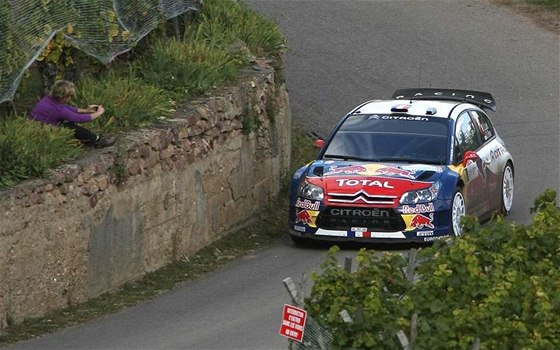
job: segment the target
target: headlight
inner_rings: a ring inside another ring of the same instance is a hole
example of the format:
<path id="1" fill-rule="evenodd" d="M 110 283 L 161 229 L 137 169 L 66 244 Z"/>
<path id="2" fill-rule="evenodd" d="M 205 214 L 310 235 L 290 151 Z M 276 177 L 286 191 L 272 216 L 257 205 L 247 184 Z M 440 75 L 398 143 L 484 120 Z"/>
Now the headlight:
<path id="1" fill-rule="evenodd" d="M 323 189 L 320 187 L 307 182 L 308 181 L 304 181 L 300 187 L 298 191 L 298 196 L 308 199 L 313 200 L 323 200 L 324 196 Z"/>
<path id="2" fill-rule="evenodd" d="M 435 181 L 430 188 L 415 191 L 407 192 L 402 196 L 400 200 L 400 204 L 414 204 L 431 202 L 437 198 L 441 187 L 441 181 Z"/>

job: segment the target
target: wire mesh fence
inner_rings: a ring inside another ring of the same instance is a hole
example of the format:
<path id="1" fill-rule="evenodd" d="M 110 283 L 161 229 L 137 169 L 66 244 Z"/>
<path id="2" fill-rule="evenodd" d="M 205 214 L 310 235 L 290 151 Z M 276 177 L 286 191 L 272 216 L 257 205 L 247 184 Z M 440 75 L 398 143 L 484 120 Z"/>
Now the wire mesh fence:
<path id="1" fill-rule="evenodd" d="M 78 49 L 106 64 L 119 55 L 129 50 L 141 39 L 164 21 L 199 8 L 201 0 L 58 0 L 54 1 L 42 0 L 2 0 L 0 7 L 0 44 L 5 49 L 0 52 L 0 103 L 12 98 L 25 71 L 40 55 L 57 33 L 63 33 L 65 38 Z"/>
<path id="2" fill-rule="evenodd" d="M 293 341 L 291 345 L 291 350 L 325 350 L 332 349 L 333 337 L 326 329 L 322 327 L 312 318 L 308 316 L 305 327 L 303 339 L 301 342 L 297 342 Z"/>

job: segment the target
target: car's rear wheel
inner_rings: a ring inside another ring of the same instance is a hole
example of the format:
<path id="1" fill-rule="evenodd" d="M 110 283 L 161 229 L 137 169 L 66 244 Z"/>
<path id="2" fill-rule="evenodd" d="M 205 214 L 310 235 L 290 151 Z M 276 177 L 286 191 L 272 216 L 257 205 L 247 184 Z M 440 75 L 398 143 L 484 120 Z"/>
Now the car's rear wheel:
<path id="1" fill-rule="evenodd" d="M 502 181 L 501 206 L 501 212 L 505 217 L 509 214 L 511 210 L 513 202 L 514 184 L 514 177 L 512 165 L 508 162 L 505 167 L 503 172 Z"/>
<path id="2" fill-rule="evenodd" d="M 459 236 L 463 233 L 463 229 L 462 220 L 466 213 L 466 206 L 465 202 L 464 197 L 460 188 L 458 187 L 455 192 L 453 197 L 451 213 L 451 222 L 452 234 L 455 236 Z"/>

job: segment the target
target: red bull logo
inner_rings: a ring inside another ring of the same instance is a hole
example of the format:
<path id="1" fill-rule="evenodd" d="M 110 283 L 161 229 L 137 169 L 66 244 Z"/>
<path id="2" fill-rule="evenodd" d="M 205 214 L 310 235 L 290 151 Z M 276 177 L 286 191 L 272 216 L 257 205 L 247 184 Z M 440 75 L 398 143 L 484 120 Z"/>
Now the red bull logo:
<path id="1" fill-rule="evenodd" d="M 313 222 L 313 218 L 310 213 L 306 210 L 302 210 L 296 213 L 296 223 L 302 223 L 308 225 L 312 224 Z"/>
<path id="2" fill-rule="evenodd" d="M 395 167 L 385 167 L 377 170 L 376 173 L 389 176 L 398 176 L 413 179 L 416 177 L 414 175 L 416 171 L 412 170 L 411 171 L 402 169 Z"/>
<path id="3" fill-rule="evenodd" d="M 301 200 L 299 197 L 296 201 L 296 202 L 295 206 L 299 208 L 318 211 L 320 206 L 321 201 L 312 201 L 307 199 Z"/>
<path id="4" fill-rule="evenodd" d="M 404 205 L 402 207 L 402 213 L 405 214 L 417 214 L 422 213 L 431 212 L 435 211 L 434 205 L 433 203 L 429 203 L 427 204 L 418 204 L 414 206 Z"/>
<path id="5" fill-rule="evenodd" d="M 416 229 L 429 228 L 433 229 L 434 228 L 433 221 L 433 213 L 431 213 L 427 216 L 420 214 L 415 215 L 412 220 L 410 225 Z"/>
<path id="6" fill-rule="evenodd" d="M 336 167 L 328 172 L 324 175 L 343 175 L 356 174 L 365 173 L 367 170 L 367 168 L 363 166 L 357 165 L 353 165 L 355 166 L 350 166 Z"/>

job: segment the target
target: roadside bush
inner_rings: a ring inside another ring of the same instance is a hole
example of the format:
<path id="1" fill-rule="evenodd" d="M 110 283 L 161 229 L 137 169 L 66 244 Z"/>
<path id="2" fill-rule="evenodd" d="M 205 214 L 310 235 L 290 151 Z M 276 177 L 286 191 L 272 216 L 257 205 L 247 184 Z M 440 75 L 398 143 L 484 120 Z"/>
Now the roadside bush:
<path id="1" fill-rule="evenodd" d="M 396 253 L 389 253 L 392 257 L 378 257 L 374 251 L 360 251 L 358 271 L 342 273 L 332 255 L 324 266 L 324 274 L 316 276 L 315 283 L 306 307 L 321 324 L 333 333 L 339 350 L 351 347 L 366 349 L 403 349 L 396 341 L 396 326 L 408 333 L 411 318 L 414 313 L 418 314 L 417 336 L 414 343 L 414 349 L 472 349 L 475 343 L 483 349 L 560 349 L 560 243 L 560 210 L 556 205 L 556 191 L 548 190 L 535 199 L 533 222 L 527 226 L 505 222 L 501 217 L 482 226 L 473 218 L 466 219 L 466 235 L 437 243 L 421 251 L 417 283 L 406 285 L 397 272 L 402 264 Z M 365 309 L 360 315 L 361 320 L 345 327 L 335 313 L 344 307 L 354 319 L 361 304 Z M 347 341 L 364 338 L 364 331 L 372 337 L 370 344 Z M 391 291 L 395 280 L 400 287 L 392 293 L 379 293 L 380 285 Z M 364 271 L 368 271 L 369 285 L 365 283 Z M 386 308 L 373 308 L 367 305 L 386 305 Z M 392 270 L 385 265 L 394 258 Z M 364 295 L 374 299 L 364 303 Z M 373 342 L 383 342 L 380 348 Z M 329 297 L 324 296 L 327 290 Z"/>
<path id="2" fill-rule="evenodd" d="M 406 265 L 406 259 L 400 255 L 394 254 L 375 255 L 365 250 L 361 250 L 356 257 L 360 267 L 354 272 L 348 271 L 339 266 L 336 255 L 340 248 L 335 246 L 329 250 L 328 258 L 320 267 L 325 271 L 320 275 L 315 272 L 312 276 L 314 283 L 311 295 L 306 301 L 306 309 L 319 323 L 325 326 L 334 336 L 334 346 L 338 349 L 381 349 L 398 348 L 398 339 L 393 335 L 401 328 L 408 327 L 408 321 L 409 300 L 400 296 L 409 288 L 409 283 L 400 270 Z M 339 313 L 345 309 L 352 317 L 352 323 L 345 323 Z"/>
<path id="3" fill-rule="evenodd" d="M 82 150 L 78 142 L 74 139 L 72 130 L 44 125 L 38 122 L 31 121 L 24 117 L 20 116 L 7 119 L 0 119 L 0 187 L 12 186 L 24 179 L 42 177 L 48 169 L 56 166 L 63 162 L 82 154 Z"/>
<path id="4" fill-rule="evenodd" d="M 423 252 L 426 261 L 419 267 L 420 275 L 430 277 L 421 279 L 410 292 L 414 296 L 415 308 L 420 315 L 418 344 L 423 348 L 438 349 L 469 348 L 476 337 L 480 339 L 481 347 L 491 349 L 505 348 L 510 349 L 551 349 L 560 346 L 560 256 L 560 210 L 556 207 L 554 191 L 548 190 L 536 199 L 532 223 L 528 226 L 507 223 L 501 218 L 481 227 L 472 218 L 467 221 L 467 235 L 448 246 L 437 244 Z"/>
<path id="5" fill-rule="evenodd" d="M 75 104 L 83 107 L 93 104 L 102 104 L 106 110 L 104 115 L 92 122 L 93 128 L 106 132 L 120 132 L 136 128 L 140 128 L 148 126 L 171 115 L 173 111 L 171 102 L 162 89 L 145 83 L 141 79 L 130 76 L 120 76 L 110 73 L 98 79 L 87 78 L 80 81 L 76 90 Z"/>

